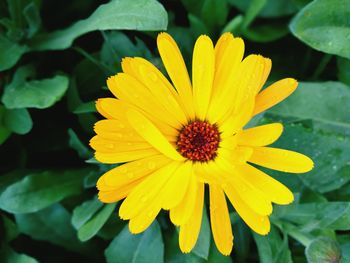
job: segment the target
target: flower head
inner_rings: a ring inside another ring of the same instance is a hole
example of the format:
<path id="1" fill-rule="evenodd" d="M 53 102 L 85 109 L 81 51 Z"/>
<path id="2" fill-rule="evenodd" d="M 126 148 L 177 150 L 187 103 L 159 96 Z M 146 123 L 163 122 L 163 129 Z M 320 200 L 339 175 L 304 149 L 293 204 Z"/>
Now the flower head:
<path id="1" fill-rule="evenodd" d="M 243 128 L 252 117 L 275 105 L 290 95 L 297 88 L 297 81 L 290 78 L 280 80 L 261 91 L 271 69 L 271 60 L 258 55 L 249 55 L 243 59 L 244 43 L 242 39 L 233 37 L 230 33 L 223 34 L 214 47 L 209 37 L 200 35 L 195 44 L 192 62 L 192 83 L 179 49 L 174 40 L 166 33 L 160 33 L 157 40 L 159 52 L 172 84 L 154 65 L 142 58 L 125 58 L 122 62 L 123 72 L 111 77 L 107 80 L 108 88 L 116 98 L 107 98 L 99 99 L 96 104 L 97 109 L 106 119 L 99 121 L 95 124 L 96 136 L 91 139 L 91 146 L 96 151 L 95 158 L 102 163 L 125 163 L 107 172 L 98 180 L 99 198 L 102 202 L 111 203 L 125 198 L 119 209 L 119 214 L 122 219 L 129 220 L 129 228 L 132 233 L 141 233 L 154 221 L 161 209 L 170 210 L 170 220 L 180 228 L 179 239 L 180 247 L 183 252 L 190 252 L 197 240 L 201 224 L 204 202 L 205 183 L 209 185 L 210 221 L 214 240 L 219 251 L 227 256 L 232 250 L 233 238 L 226 197 L 246 224 L 255 232 L 264 235 L 270 231 L 269 216 L 272 212 L 272 203 L 285 205 L 293 202 L 293 193 L 287 188 L 251 164 L 255 164 L 279 171 L 297 173 L 307 172 L 312 169 L 313 163 L 311 159 L 299 153 L 265 146 L 277 141 L 284 127 L 278 122 L 247 129 Z"/>

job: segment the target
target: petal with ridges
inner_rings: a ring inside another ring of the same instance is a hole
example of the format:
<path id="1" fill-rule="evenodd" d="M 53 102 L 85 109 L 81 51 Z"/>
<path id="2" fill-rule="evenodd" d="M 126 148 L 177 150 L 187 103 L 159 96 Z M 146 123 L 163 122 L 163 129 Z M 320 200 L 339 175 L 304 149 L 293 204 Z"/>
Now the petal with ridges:
<path id="1" fill-rule="evenodd" d="M 114 203 L 126 197 L 136 186 L 142 182 L 142 180 L 137 180 L 132 182 L 117 189 L 113 190 L 107 190 L 109 191 L 101 190 L 99 191 L 98 196 L 99 200 L 104 203 Z M 100 188 L 103 189 L 105 188 L 100 184 Z"/>
<path id="2" fill-rule="evenodd" d="M 181 127 L 181 123 L 173 118 L 169 118 L 169 113 L 144 85 L 132 76 L 125 73 L 118 73 L 118 74 L 107 79 L 107 83 L 108 87 L 113 94 L 119 99 L 129 103 L 135 107 L 150 114 L 154 116 L 154 113 L 157 112 L 156 118 L 160 121 L 176 129 L 176 128 Z"/>
<path id="3" fill-rule="evenodd" d="M 250 165 L 246 164 L 242 165 L 236 166 L 238 170 L 244 177 L 244 179 L 250 183 L 255 185 L 259 190 L 265 194 L 268 199 L 275 203 L 283 205 L 290 204 L 294 199 L 293 193 L 285 186 L 273 178 L 261 171 Z"/>
<path id="4" fill-rule="evenodd" d="M 110 164 L 121 163 L 132 161 L 144 158 L 158 154 L 160 152 L 153 148 L 148 149 L 134 151 L 130 151 L 118 152 L 111 153 L 99 152 L 95 152 L 95 159 L 102 163 Z"/>
<path id="5" fill-rule="evenodd" d="M 246 224 L 254 231 L 259 234 L 264 235 L 268 234 L 270 230 L 270 224 L 268 216 L 266 216 L 260 215 L 256 213 L 245 204 L 245 203 L 240 197 L 237 192 L 233 191 L 226 191 L 226 189 L 224 189 L 225 192 L 230 201 L 237 212 Z"/>
<path id="6" fill-rule="evenodd" d="M 179 205 L 175 207 L 170 210 L 170 218 L 173 224 L 177 225 L 181 225 L 187 222 L 189 219 L 195 206 L 197 193 L 197 181 L 196 177 L 192 173 L 190 177 L 187 190 L 183 199 L 179 204 Z"/>
<path id="7" fill-rule="evenodd" d="M 257 146 L 265 146 L 271 144 L 277 140 L 281 135 L 283 131 L 283 125 L 279 123 L 271 123 L 273 124 L 268 124 L 255 127 L 244 130 L 238 133 L 237 136 L 238 141 L 236 142 L 240 145 Z"/>
<path id="8" fill-rule="evenodd" d="M 135 110 L 129 110 L 127 113 L 127 117 L 131 125 L 140 136 L 142 137 L 154 147 L 166 156 L 174 160 L 185 160 L 176 150 L 173 145 L 171 145 L 164 135 L 158 130 L 156 126 L 152 124 L 152 122 L 147 119 L 144 115 L 139 112 Z"/>
<path id="9" fill-rule="evenodd" d="M 231 224 L 229 214 L 225 197 L 223 190 L 219 186 L 215 185 L 209 185 L 210 195 L 210 215 L 211 227 L 215 243 L 219 251 L 224 255 L 229 255 L 231 252 L 233 244 L 233 237 Z"/>
<path id="10" fill-rule="evenodd" d="M 90 141 L 90 145 L 95 151 L 109 153 L 117 152 L 130 151 L 140 150 L 147 149 L 151 149 L 152 147 L 149 143 L 145 142 L 132 142 L 116 141 L 105 139 L 100 136 L 96 135 Z"/>
<path id="11" fill-rule="evenodd" d="M 233 103 L 233 98 L 232 96 L 236 91 L 233 86 L 237 78 L 239 78 L 239 74 L 238 70 L 241 64 L 243 58 L 244 50 L 244 41 L 240 38 L 235 38 L 231 37 L 226 37 L 225 41 L 220 38 L 215 48 L 215 63 L 216 63 L 214 80 L 213 85 L 213 90 L 210 103 L 209 109 L 207 115 L 209 120 L 214 123 L 221 119 L 228 111 L 232 104 L 222 104 L 226 101 L 226 97 L 232 98 L 231 103 Z"/>
<path id="12" fill-rule="evenodd" d="M 185 194 L 191 177 L 193 173 L 192 170 L 192 162 L 186 162 L 178 168 L 170 179 L 167 183 L 162 191 L 162 208 L 168 210 L 178 205 L 183 199 Z"/>
<path id="13" fill-rule="evenodd" d="M 249 162 L 251 162 L 271 169 L 280 171 L 284 172 L 295 173 L 304 173 L 310 171 L 314 166 L 313 162 L 310 158 L 305 155 L 292 151 L 282 149 L 266 147 L 254 147 L 252 156 L 249 158 Z"/>
<path id="14" fill-rule="evenodd" d="M 102 178 L 104 180 L 104 184 L 111 187 L 115 189 L 124 185 L 126 185 L 134 181 L 142 178 L 150 174 L 168 164 L 171 160 L 167 158 L 163 155 L 156 155 L 127 163 L 114 168 L 108 171 L 103 175 L 100 178 L 97 183 L 97 187 L 99 187 L 99 183 Z"/>
<path id="15" fill-rule="evenodd" d="M 156 67 L 152 64 L 146 60 L 142 58 L 137 57 L 135 58 L 130 58 L 123 60 L 122 65 L 127 61 L 128 67 L 123 67 L 124 72 L 136 78 L 140 82 L 147 87 L 150 92 L 163 107 L 167 109 L 170 115 L 169 118 L 176 118 L 179 122 L 183 124 L 187 123 L 187 118 L 180 105 L 177 103 L 178 95 L 175 90 L 168 81 Z"/>
<path id="16" fill-rule="evenodd" d="M 214 48 L 211 39 L 207 36 L 202 35 L 196 41 L 193 53 L 192 68 L 193 93 L 193 97 L 196 115 L 197 118 L 204 120 L 208 109 L 212 88 L 214 76 L 214 69 L 215 63 Z"/>
<path id="17" fill-rule="evenodd" d="M 195 245 L 197 241 L 201 226 L 202 220 L 203 209 L 204 195 L 204 183 L 198 183 L 197 190 L 195 200 L 195 205 L 190 216 L 189 220 L 183 225 L 181 225 L 179 235 L 179 245 L 182 252 L 188 253 L 192 250 Z"/>
<path id="18" fill-rule="evenodd" d="M 120 207 L 119 212 L 119 216 L 123 219 L 129 219 L 134 217 L 138 215 L 142 210 L 146 209 L 148 205 L 153 199 L 157 197 L 166 183 L 173 174 L 176 169 L 180 164 L 177 162 L 172 162 L 159 169 L 152 174 L 148 176 L 145 180 L 136 187 L 133 190 L 127 197 L 124 201 Z"/>
<path id="19" fill-rule="evenodd" d="M 298 82 L 294 79 L 290 78 L 286 78 L 276 82 L 271 85 L 259 93 L 256 97 L 256 99 L 254 111 L 253 115 L 256 115 L 272 107 L 282 101 L 289 96 L 294 92 L 298 85 Z"/>
<path id="20" fill-rule="evenodd" d="M 194 119 L 194 110 L 192 106 L 193 102 L 192 88 L 191 83 L 186 66 L 180 51 L 175 41 L 169 34 L 165 33 L 160 33 L 157 38 L 157 44 L 158 48 L 161 58 L 170 78 L 172 81 L 180 97 L 183 106 L 187 113 L 189 118 Z"/>
<path id="21" fill-rule="evenodd" d="M 262 77 L 260 83 L 256 91 L 257 94 L 259 92 L 265 83 L 270 73 L 272 65 L 272 63 L 271 59 L 267 58 L 264 58 L 263 61 L 263 70 Z"/>

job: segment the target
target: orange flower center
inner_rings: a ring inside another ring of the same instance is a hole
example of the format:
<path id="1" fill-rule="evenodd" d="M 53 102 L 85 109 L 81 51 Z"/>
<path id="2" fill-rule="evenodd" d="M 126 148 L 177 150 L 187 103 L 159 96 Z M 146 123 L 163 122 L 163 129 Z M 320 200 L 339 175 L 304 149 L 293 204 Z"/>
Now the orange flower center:
<path id="1" fill-rule="evenodd" d="M 220 140 L 220 134 L 216 125 L 212 125 L 206 121 L 201 121 L 197 120 L 192 122 L 191 122 L 182 128 L 179 133 L 176 144 L 177 144 L 177 149 L 181 154 L 181 155 L 190 160 L 195 161 L 204 162 L 212 160 L 216 157 L 219 144 Z"/>

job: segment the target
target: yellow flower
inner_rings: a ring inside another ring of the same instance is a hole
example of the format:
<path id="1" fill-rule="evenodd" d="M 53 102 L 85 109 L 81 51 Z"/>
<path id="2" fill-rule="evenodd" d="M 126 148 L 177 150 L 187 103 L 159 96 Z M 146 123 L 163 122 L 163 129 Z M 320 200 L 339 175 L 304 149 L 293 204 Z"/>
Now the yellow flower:
<path id="1" fill-rule="evenodd" d="M 126 163 L 107 172 L 98 180 L 99 198 L 102 202 L 113 203 L 125 198 L 119 209 L 119 215 L 122 219 L 129 220 L 129 228 L 132 233 L 141 233 L 154 221 L 161 209 L 169 210 L 171 222 L 180 227 L 179 244 L 183 252 L 190 252 L 197 240 L 201 224 L 204 201 L 205 184 L 209 184 L 210 210 L 210 221 L 214 240 L 219 251 L 225 255 L 230 254 L 233 244 L 233 237 L 226 198 L 230 201 L 236 211 L 248 226 L 258 234 L 265 235 L 271 230 L 268 216 L 272 213 L 272 203 L 284 205 L 293 202 L 293 194 L 289 189 L 268 175 L 254 167 L 250 163 L 285 172 L 298 173 L 307 172 L 313 168 L 313 161 L 306 156 L 295 152 L 266 146 L 276 141 L 282 133 L 283 127 L 279 122 L 247 129 L 243 128 L 253 116 L 273 106 L 288 97 L 297 87 L 297 81 L 290 78 L 282 79 L 261 91 L 271 69 L 271 60 L 258 55 L 250 55 L 243 59 L 244 43 L 241 38 L 235 38 L 229 33 L 223 34 L 214 47 L 210 37 L 200 36 L 195 43 L 192 62 L 192 84 L 179 48 L 168 33 L 160 33 L 156 41 L 161 58 L 173 85 L 168 80 L 154 65 L 142 58 L 125 58 L 122 62 L 123 72 L 111 77 L 107 80 L 108 88 L 116 98 L 107 98 L 99 99 L 96 104 L 97 110 L 107 119 L 96 122 L 94 129 L 97 135 L 91 139 L 91 146 L 96 151 L 95 158 L 102 163 Z"/>

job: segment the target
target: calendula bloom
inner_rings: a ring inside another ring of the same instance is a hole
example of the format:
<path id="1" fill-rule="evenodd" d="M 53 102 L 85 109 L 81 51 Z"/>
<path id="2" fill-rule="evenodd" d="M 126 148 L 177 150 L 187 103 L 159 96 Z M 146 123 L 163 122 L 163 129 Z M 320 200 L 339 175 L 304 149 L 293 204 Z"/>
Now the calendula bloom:
<path id="1" fill-rule="evenodd" d="M 204 204 L 205 184 L 209 184 L 210 220 L 214 240 L 219 251 L 225 255 L 230 254 L 233 244 L 233 237 L 226 196 L 236 211 L 248 226 L 258 234 L 265 235 L 270 231 L 269 216 L 272 212 L 272 203 L 283 205 L 293 202 L 293 194 L 289 189 L 251 164 L 285 172 L 296 173 L 306 172 L 312 169 L 314 163 L 307 156 L 287 150 L 265 147 L 276 141 L 282 133 L 283 127 L 279 122 L 246 129 L 244 127 L 252 117 L 275 105 L 290 95 L 297 88 L 297 81 L 290 78 L 280 80 L 261 91 L 271 69 L 271 60 L 259 55 L 250 55 L 243 59 L 244 51 L 244 43 L 242 39 L 233 37 L 230 33 L 223 34 L 214 47 L 210 37 L 200 36 L 195 43 L 192 62 L 192 84 L 179 48 L 174 41 L 167 33 L 160 33 L 157 39 L 159 53 L 172 83 L 151 63 L 141 58 L 125 58 L 122 62 L 123 72 L 111 77 L 107 80 L 108 88 L 116 98 L 107 98 L 99 99 L 96 104 L 97 109 L 106 119 L 99 121 L 95 124 L 96 136 L 91 139 L 91 146 L 96 151 L 95 158 L 100 162 L 109 164 L 125 163 L 107 172 L 98 180 L 99 198 L 102 202 L 113 203 L 125 198 L 119 209 L 119 215 L 122 219 L 129 220 L 129 228 L 132 233 L 139 233 L 145 230 L 154 220 L 162 208 L 170 211 L 170 220 L 179 227 L 179 244 L 182 252 L 189 252 L 195 245 L 200 229 Z"/>

